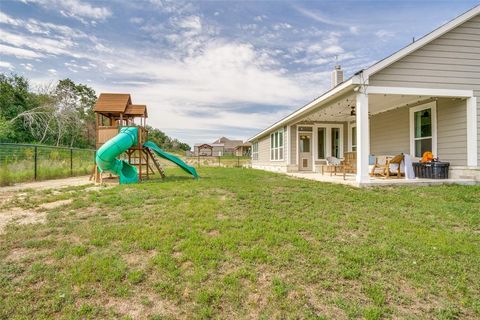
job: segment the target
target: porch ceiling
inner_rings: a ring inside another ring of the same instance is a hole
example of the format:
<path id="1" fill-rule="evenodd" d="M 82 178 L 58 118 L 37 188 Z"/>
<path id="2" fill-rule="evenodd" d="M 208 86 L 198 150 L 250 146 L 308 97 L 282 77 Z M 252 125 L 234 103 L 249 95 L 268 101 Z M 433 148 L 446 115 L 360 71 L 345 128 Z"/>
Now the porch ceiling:
<path id="1" fill-rule="evenodd" d="M 339 122 L 354 121 L 356 116 L 351 116 L 352 107 L 355 108 L 356 100 L 354 92 L 352 94 L 344 97 L 335 102 L 319 108 L 318 109 L 302 118 L 299 122 Z M 430 96 L 412 95 L 379 94 L 378 94 L 369 94 L 369 114 L 373 115 L 390 110 L 411 105 L 434 98 Z"/>

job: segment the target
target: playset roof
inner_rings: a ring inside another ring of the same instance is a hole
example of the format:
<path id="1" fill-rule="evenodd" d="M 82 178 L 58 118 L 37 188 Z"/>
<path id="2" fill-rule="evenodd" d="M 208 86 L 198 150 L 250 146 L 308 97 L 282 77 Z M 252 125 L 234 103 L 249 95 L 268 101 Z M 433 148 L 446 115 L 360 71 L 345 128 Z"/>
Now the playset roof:
<path id="1" fill-rule="evenodd" d="M 125 115 L 132 116 L 137 116 L 148 117 L 147 109 L 146 105 L 133 104 L 129 104 L 126 109 L 124 113 Z"/>

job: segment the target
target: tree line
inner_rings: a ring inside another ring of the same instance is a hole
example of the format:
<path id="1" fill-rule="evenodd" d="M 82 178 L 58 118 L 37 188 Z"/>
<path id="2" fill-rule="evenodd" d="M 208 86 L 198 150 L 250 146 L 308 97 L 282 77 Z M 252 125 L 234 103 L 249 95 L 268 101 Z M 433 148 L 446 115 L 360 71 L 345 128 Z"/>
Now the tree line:
<path id="1" fill-rule="evenodd" d="M 97 99 L 95 91 L 86 85 L 76 83 L 69 79 L 60 80 L 56 84 L 43 86 L 34 90 L 26 78 L 15 74 L 8 75 L 1 73 L 0 78 L 0 142 L 40 144 L 84 148 L 95 148 L 95 116 L 93 108 Z M 149 134 L 149 139 L 153 141 L 163 149 L 173 151 L 182 151 L 191 150 L 189 145 L 167 135 L 159 129 L 148 126 Z"/>

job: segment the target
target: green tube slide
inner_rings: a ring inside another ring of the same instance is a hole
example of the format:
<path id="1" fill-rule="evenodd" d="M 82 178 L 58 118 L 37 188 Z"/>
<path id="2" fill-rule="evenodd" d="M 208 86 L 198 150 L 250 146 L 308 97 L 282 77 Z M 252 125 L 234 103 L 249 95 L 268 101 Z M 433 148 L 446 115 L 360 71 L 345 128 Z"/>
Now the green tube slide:
<path id="1" fill-rule="evenodd" d="M 143 147 L 149 148 L 151 150 L 160 157 L 174 163 L 186 172 L 193 176 L 196 179 L 200 178 L 194 167 L 188 165 L 183 161 L 179 158 L 173 155 L 166 152 L 156 145 L 153 141 L 148 141 L 143 144 Z"/>
<path id="2" fill-rule="evenodd" d="M 123 127 L 115 137 L 109 140 L 98 149 L 96 155 L 96 163 L 100 171 L 109 171 L 119 176 L 120 184 L 135 183 L 139 181 L 137 168 L 131 165 L 126 161 L 117 159 L 118 156 L 130 148 L 138 143 L 138 128 L 134 127 Z"/>

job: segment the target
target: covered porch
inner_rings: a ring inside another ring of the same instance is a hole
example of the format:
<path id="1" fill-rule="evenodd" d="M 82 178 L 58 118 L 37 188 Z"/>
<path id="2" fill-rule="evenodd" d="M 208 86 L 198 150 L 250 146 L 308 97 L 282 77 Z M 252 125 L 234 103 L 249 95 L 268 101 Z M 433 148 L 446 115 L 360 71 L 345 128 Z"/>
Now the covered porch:
<path id="1" fill-rule="evenodd" d="M 344 180 L 343 175 L 335 175 L 323 174 L 316 172 L 287 172 L 286 174 L 293 177 L 298 178 L 317 181 L 321 182 L 347 185 L 355 187 L 370 187 L 393 186 L 403 186 L 414 185 L 421 186 L 444 185 L 452 184 L 469 185 L 474 185 L 478 183 L 475 180 L 470 178 L 460 178 L 438 179 L 394 179 L 396 178 L 387 179 L 377 176 L 371 177 L 368 183 L 357 183 L 356 174 L 352 173 L 347 173 Z"/>
<path id="2" fill-rule="evenodd" d="M 359 186 L 370 185 L 459 183 L 466 184 L 474 183 L 479 177 L 472 174 L 477 168 L 477 129 L 476 125 L 477 103 L 472 91 L 462 90 L 388 87 L 355 85 L 346 87 L 294 119 L 287 127 L 287 173 L 294 176 L 321 181 L 342 183 Z M 430 151 L 442 161 L 450 163 L 449 179 L 424 179 L 386 178 L 370 175 L 373 159 L 379 156 L 404 154 L 410 155 L 413 161 L 418 161 L 425 151 Z M 334 157 L 343 160 L 346 155 L 351 159 L 353 153 L 354 163 L 350 165 L 344 181 L 343 175 L 333 176 L 320 174 L 327 158 Z"/>

